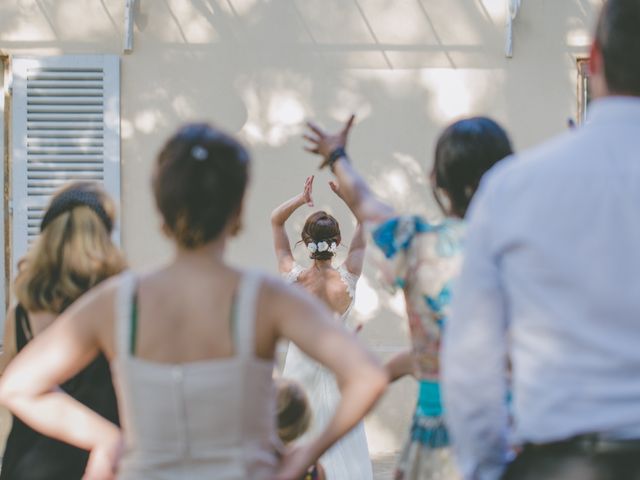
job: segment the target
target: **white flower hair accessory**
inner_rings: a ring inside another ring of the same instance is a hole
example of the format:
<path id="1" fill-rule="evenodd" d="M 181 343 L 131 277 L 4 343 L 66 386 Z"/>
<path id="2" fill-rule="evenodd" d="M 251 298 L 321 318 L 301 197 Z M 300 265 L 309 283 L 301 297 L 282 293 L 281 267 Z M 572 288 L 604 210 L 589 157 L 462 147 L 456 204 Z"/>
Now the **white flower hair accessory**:
<path id="1" fill-rule="evenodd" d="M 196 146 L 193 146 L 190 152 L 191 156 L 196 160 L 201 161 L 203 161 L 207 159 L 209 155 L 208 151 L 203 146 L 199 145 L 194 145 Z"/>
<path id="2" fill-rule="evenodd" d="M 329 252 L 335 254 L 337 250 L 337 246 L 336 242 L 332 242 L 329 246 L 329 243 L 325 241 L 322 241 L 317 243 L 311 242 L 306 245 L 307 249 L 313 254 L 317 252 Z"/>

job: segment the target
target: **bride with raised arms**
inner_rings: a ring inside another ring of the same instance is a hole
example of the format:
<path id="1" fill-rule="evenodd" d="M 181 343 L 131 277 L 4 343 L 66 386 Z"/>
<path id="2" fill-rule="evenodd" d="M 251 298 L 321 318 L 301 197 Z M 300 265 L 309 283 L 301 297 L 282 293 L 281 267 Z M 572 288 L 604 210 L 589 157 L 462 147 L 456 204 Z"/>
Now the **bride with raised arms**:
<path id="1" fill-rule="evenodd" d="M 271 217 L 275 250 L 280 271 L 290 283 L 296 283 L 324 302 L 334 314 L 337 321 L 346 328 L 356 330 L 347 321 L 354 304 L 356 284 L 362 271 L 366 243 L 362 226 L 358 224 L 348 250 L 346 261 L 334 268 L 333 261 L 342 239 L 339 224 L 334 217 L 323 211 L 316 211 L 307 218 L 301 233 L 301 240 L 312 262 L 308 268 L 295 262 L 290 243 L 284 224 L 294 212 L 305 205 L 313 207 L 312 189 L 314 177 L 306 178 L 303 192 L 286 201 L 274 210 Z M 309 397 L 314 414 L 314 423 L 310 431 L 311 436 L 322 430 L 330 420 L 340 399 L 340 392 L 334 376 L 331 372 L 304 354 L 292 343 L 288 349 L 283 373 L 284 377 L 295 379 L 303 385 Z M 339 480 L 372 480 L 373 476 L 364 425 L 361 421 L 354 429 L 327 451 L 320 460 L 328 478 Z M 330 181 L 330 188 L 343 200 L 339 185 Z"/>

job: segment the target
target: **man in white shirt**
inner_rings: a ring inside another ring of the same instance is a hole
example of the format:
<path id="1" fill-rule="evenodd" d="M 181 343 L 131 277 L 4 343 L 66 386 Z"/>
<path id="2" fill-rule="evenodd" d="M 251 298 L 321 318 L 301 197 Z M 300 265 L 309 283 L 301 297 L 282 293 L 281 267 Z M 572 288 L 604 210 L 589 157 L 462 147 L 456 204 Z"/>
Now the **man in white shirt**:
<path id="1" fill-rule="evenodd" d="M 470 210 L 463 270 L 454 290 L 452 315 L 446 328 L 442 358 L 444 406 L 459 465 L 466 479 L 492 480 L 499 479 L 640 479 L 640 0 L 609 0 L 604 4 L 591 52 L 592 105 L 588 124 L 498 165 L 484 179 Z M 512 439 L 509 435 L 507 357 L 511 366 Z M 520 446 L 516 459 L 507 468 L 511 443 Z"/>

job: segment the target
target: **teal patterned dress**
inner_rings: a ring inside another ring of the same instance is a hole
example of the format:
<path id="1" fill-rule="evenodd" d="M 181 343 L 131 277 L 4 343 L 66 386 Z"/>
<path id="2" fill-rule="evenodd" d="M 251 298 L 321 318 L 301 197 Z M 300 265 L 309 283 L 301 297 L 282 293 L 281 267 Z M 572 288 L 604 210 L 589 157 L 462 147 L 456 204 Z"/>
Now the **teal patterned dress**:
<path id="1" fill-rule="evenodd" d="M 461 267 L 464 226 L 461 220 L 448 219 L 441 223 L 432 224 L 416 216 L 402 216 L 387 221 L 375 227 L 373 231 L 374 242 L 383 254 L 382 268 L 386 283 L 393 289 L 401 289 L 404 293 L 412 345 L 412 353 L 415 373 L 419 383 L 419 395 L 410 432 L 400 457 L 396 473 L 395 480 L 456 480 L 460 478 L 455 466 L 443 417 L 443 409 L 440 393 L 438 360 L 442 327 L 449 312 L 451 283 Z"/>

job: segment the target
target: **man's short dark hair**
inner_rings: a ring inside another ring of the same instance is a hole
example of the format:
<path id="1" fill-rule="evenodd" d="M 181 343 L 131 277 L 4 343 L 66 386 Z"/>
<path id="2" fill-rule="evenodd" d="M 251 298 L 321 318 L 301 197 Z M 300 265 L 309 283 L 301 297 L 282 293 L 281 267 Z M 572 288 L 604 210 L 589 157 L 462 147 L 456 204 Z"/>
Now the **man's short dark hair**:
<path id="1" fill-rule="evenodd" d="M 608 88 L 611 93 L 640 96 L 640 0 L 607 0 L 603 7 L 598 24 L 596 34 L 596 41 L 602 52 L 604 64 L 604 73 Z"/>

